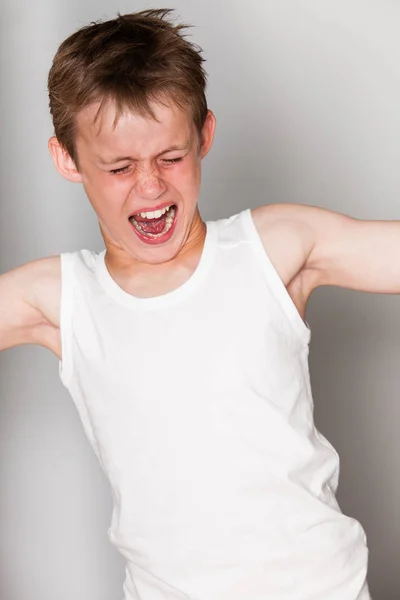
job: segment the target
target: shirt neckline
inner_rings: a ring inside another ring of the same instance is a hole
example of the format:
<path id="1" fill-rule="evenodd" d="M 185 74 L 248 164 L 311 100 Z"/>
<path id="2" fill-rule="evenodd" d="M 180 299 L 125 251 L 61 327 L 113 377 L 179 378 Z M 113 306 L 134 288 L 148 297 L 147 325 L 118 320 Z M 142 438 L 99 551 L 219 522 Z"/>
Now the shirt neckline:
<path id="1" fill-rule="evenodd" d="M 206 233 L 204 243 L 199 262 L 191 276 L 181 285 L 177 288 L 165 294 L 152 297 L 143 298 L 132 295 L 125 291 L 115 282 L 107 268 L 105 261 L 106 250 L 101 251 L 97 258 L 95 270 L 97 279 L 105 291 L 117 302 L 129 308 L 134 308 L 144 310 L 148 310 L 167 307 L 185 298 L 196 290 L 206 276 L 211 264 L 213 252 L 216 244 L 217 232 L 216 223 L 211 221 L 206 221 Z"/>

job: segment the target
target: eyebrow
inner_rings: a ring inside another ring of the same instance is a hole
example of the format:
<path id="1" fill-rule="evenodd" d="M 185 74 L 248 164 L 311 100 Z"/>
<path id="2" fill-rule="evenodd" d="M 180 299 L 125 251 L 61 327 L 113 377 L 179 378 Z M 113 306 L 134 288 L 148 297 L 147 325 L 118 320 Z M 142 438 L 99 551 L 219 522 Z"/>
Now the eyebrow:
<path id="1" fill-rule="evenodd" d="M 174 151 L 180 151 L 187 150 L 190 145 L 190 140 L 181 145 L 174 145 L 167 148 L 162 151 L 155 156 L 155 159 L 167 153 Z M 133 161 L 138 160 L 128 156 L 122 156 L 120 157 L 116 157 L 110 160 L 106 161 L 99 157 L 99 161 L 104 165 L 109 165 L 128 160 Z"/>

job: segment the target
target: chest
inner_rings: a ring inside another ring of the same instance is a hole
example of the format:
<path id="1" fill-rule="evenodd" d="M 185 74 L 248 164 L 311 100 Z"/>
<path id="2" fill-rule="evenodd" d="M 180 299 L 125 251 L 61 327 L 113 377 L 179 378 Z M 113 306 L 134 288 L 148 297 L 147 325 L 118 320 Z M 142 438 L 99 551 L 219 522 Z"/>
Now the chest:
<path id="1" fill-rule="evenodd" d="M 203 292 L 195 303 L 178 305 L 165 310 L 149 311 L 115 310 L 112 304 L 103 313 L 101 318 L 89 307 L 78 314 L 76 325 L 76 370 L 81 369 L 81 380 L 89 396 L 97 395 L 96 410 L 125 414 L 129 411 L 160 415 L 175 410 L 193 416 L 218 401 L 232 402 L 245 396 L 249 390 L 263 398 L 271 398 L 285 410 L 286 399 L 292 396 L 293 389 L 304 382 L 304 369 L 307 349 L 301 346 L 286 317 L 273 301 L 267 302 L 263 293 L 239 290 L 235 296 L 221 284 L 221 288 L 214 294 Z"/>

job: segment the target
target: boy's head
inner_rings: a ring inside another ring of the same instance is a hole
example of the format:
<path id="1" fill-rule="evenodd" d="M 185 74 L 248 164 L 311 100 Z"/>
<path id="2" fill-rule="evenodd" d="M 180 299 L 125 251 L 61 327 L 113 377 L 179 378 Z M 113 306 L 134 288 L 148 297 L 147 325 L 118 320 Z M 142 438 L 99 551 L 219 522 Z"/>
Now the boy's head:
<path id="1" fill-rule="evenodd" d="M 211 146 L 215 127 L 215 116 L 208 110 L 205 95 L 206 78 L 199 50 L 180 35 L 185 26 L 173 24 L 166 19 L 170 10 L 143 11 L 82 28 L 64 41 L 55 56 L 49 75 L 50 108 L 54 123 L 55 135 L 49 142 L 49 147 L 58 171 L 70 181 L 81 182 L 96 213 L 109 254 L 150 263 L 162 263 L 170 260 L 186 246 L 192 247 L 201 235 L 202 228 L 197 206 L 201 177 L 201 162 Z"/>
<path id="2" fill-rule="evenodd" d="M 49 103 L 56 137 L 78 167 L 79 165 L 75 142 L 77 133 L 76 116 L 85 108 L 96 103 L 100 105 L 99 114 L 104 105 L 110 101 L 116 106 L 116 119 L 125 110 L 145 116 L 154 116 L 150 103 L 155 102 L 171 101 L 181 108 L 188 109 L 200 135 L 207 113 L 207 104 L 205 95 L 206 79 L 200 49 L 181 36 L 187 26 L 173 23 L 167 19 L 172 10 L 160 9 L 121 15 L 114 19 L 85 26 L 67 38 L 60 46 L 54 58 L 48 79 Z"/>

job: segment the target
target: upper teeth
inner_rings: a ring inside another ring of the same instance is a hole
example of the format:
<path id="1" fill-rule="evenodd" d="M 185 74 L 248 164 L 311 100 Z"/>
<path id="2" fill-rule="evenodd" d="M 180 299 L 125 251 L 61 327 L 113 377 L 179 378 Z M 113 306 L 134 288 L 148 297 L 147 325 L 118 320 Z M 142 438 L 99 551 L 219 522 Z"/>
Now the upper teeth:
<path id="1" fill-rule="evenodd" d="M 159 218 L 167 212 L 170 208 L 170 206 L 168 206 L 161 209 L 155 211 L 143 212 L 140 213 L 140 217 L 150 219 Z"/>

